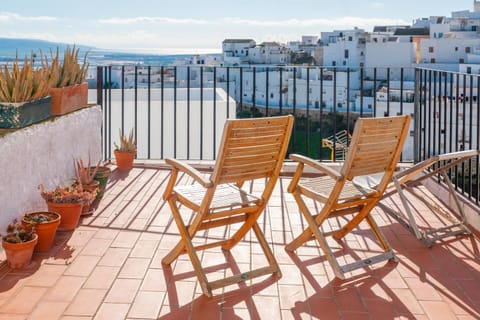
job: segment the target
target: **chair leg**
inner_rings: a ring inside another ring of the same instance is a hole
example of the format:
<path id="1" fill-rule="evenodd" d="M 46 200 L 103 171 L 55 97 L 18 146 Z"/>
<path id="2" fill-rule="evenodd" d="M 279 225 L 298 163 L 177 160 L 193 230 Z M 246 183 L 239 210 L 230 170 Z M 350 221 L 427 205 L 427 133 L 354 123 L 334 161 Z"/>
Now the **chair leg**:
<path id="1" fill-rule="evenodd" d="M 270 267 L 272 268 L 274 274 L 278 276 L 280 278 L 282 274 L 281 273 L 279 266 L 271 249 L 264 236 L 264 235 L 257 222 L 255 222 L 252 227 L 261 247 L 266 257 Z"/>
<path id="2" fill-rule="evenodd" d="M 175 205 L 175 199 L 173 198 L 168 201 L 172 210 L 172 214 L 179 230 L 180 235 L 182 239 L 162 260 L 162 263 L 169 264 L 178 257 L 181 252 L 185 249 L 190 258 L 191 262 L 200 285 L 204 294 L 209 297 L 212 297 L 212 291 L 205 273 L 202 267 L 201 262 L 196 252 L 196 250 L 192 242 L 192 238 L 195 234 L 197 230 L 198 224 L 194 222 L 188 230 L 181 217 L 180 212 Z"/>
<path id="3" fill-rule="evenodd" d="M 296 191 L 293 194 L 301 211 L 307 222 L 308 226 L 304 231 L 284 248 L 288 251 L 292 251 L 294 250 L 307 241 L 312 239 L 312 235 L 314 236 L 325 255 L 333 270 L 336 277 L 343 279 L 345 278 L 344 272 L 335 257 L 334 254 L 328 245 L 326 239 L 320 230 L 320 226 L 323 221 L 325 221 L 329 208 L 323 207 L 316 220 L 312 215 L 301 196 Z"/>

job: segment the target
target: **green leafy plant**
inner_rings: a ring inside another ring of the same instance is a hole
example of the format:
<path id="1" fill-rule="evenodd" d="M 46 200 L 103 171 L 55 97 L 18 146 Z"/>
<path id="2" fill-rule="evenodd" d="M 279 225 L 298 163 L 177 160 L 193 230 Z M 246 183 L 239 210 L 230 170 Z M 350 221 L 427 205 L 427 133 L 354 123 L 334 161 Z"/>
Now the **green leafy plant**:
<path id="1" fill-rule="evenodd" d="M 127 136 L 122 133 L 121 129 L 119 129 L 120 145 L 120 146 L 116 143 L 114 142 L 115 149 L 121 152 L 132 152 L 136 151 L 136 146 L 134 136 L 134 132 L 133 127 L 130 131 L 129 135 Z"/>
<path id="2" fill-rule="evenodd" d="M 48 71 L 44 67 L 38 68 L 34 68 L 34 54 L 32 53 L 29 60 L 26 56 L 22 64 L 20 62 L 17 55 L 16 58 L 12 65 L 7 64 L 0 68 L 0 102 L 9 102 L 13 103 L 33 100 L 48 96 L 48 92 L 49 86 L 46 80 Z"/>
<path id="3" fill-rule="evenodd" d="M 80 49 L 73 46 L 73 48 L 67 47 L 64 52 L 63 60 L 61 62 L 59 49 L 57 46 L 55 54 L 50 50 L 50 58 L 51 62 L 49 63 L 47 58 L 42 56 L 42 67 L 48 71 L 47 77 L 50 88 L 59 88 L 79 84 L 85 81 L 86 75 L 88 68 L 87 58 L 88 52 L 86 52 L 83 58 L 83 62 L 79 64 L 79 53 Z"/>
<path id="4" fill-rule="evenodd" d="M 8 225 L 7 228 L 7 234 L 1 237 L 6 242 L 15 244 L 17 243 L 21 243 L 29 241 L 33 239 L 34 237 L 34 228 L 26 228 L 20 223 L 16 220 L 14 220 L 14 222 Z"/>

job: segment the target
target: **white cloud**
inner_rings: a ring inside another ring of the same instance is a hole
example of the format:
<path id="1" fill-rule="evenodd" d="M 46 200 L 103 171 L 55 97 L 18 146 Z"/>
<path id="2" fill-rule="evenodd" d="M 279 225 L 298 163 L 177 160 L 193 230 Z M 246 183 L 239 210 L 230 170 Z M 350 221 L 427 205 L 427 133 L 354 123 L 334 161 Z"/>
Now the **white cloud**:
<path id="1" fill-rule="evenodd" d="M 229 25 L 236 26 L 240 25 L 254 27 L 274 27 L 278 28 L 291 27 L 314 27 L 323 29 L 360 27 L 364 28 L 371 27 L 375 25 L 393 25 L 397 24 L 404 25 L 409 23 L 401 19 L 372 18 L 350 17 L 331 18 L 309 19 L 299 19 L 295 18 L 280 20 L 267 20 L 247 19 L 235 17 L 227 17 L 219 19 L 210 20 L 194 19 L 187 18 L 183 19 L 164 17 L 134 17 L 132 18 L 111 18 L 98 20 L 100 24 L 121 25 L 127 25 L 143 23 L 151 24 L 194 25 L 216 25 L 226 29 Z"/>
<path id="2" fill-rule="evenodd" d="M 386 5 L 384 3 L 380 2 L 372 2 L 371 5 L 372 8 L 382 8 Z"/>
<path id="3" fill-rule="evenodd" d="M 22 21 L 27 22 L 25 21 L 44 22 L 54 21 L 58 19 L 56 17 L 48 16 L 23 16 L 15 13 L 5 12 L 0 12 L 0 22 L 7 22 Z"/>
<path id="4" fill-rule="evenodd" d="M 201 24 L 207 24 L 208 22 L 207 20 L 195 19 L 191 19 L 189 18 L 183 19 L 164 17 L 136 17 L 132 18 L 117 18 L 101 19 L 97 21 L 102 24 L 122 25 L 142 23 L 159 24 L 192 24 L 196 25 Z"/>

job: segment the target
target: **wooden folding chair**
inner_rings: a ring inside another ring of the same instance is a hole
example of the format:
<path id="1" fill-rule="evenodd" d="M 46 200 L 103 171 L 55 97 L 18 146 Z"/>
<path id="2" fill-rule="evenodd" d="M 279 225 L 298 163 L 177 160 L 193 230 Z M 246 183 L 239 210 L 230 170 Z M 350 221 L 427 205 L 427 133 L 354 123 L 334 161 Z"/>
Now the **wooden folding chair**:
<path id="1" fill-rule="evenodd" d="M 338 170 L 303 156 L 294 154 L 289 157 L 298 162 L 297 168 L 289 186 L 288 191 L 292 193 L 307 223 L 307 227 L 302 233 L 286 246 L 286 251 L 293 251 L 307 241 L 316 239 L 337 277 L 344 279 L 346 272 L 363 267 L 370 264 L 386 260 L 394 259 L 394 254 L 385 238 L 370 214 L 380 199 L 391 179 L 397 164 L 409 128 L 410 116 L 398 116 L 383 118 L 359 118 L 356 123 L 354 131 L 343 166 Z M 367 222 L 383 249 L 384 253 L 341 266 L 327 242 L 326 237 L 331 236 L 338 241 L 360 224 L 363 220 Z M 324 232 L 322 226 L 329 218 L 333 218 L 343 216 L 347 222 L 338 230 Z M 301 179 L 305 165 L 317 170 L 325 175 L 317 177 Z M 305 197 L 323 203 L 320 213 L 312 213 L 306 203 Z M 376 183 L 360 183 L 376 180 L 368 178 L 370 174 L 378 177 L 379 173 L 381 177 Z"/>
<path id="2" fill-rule="evenodd" d="M 213 172 L 208 179 L 190 165 L 171 159 L 165 161 L 172 166 L 171 176 L 163 196 L 167 200 L 180 233 L 182 239 L 161 261 L 168 266 L 181 254 L 188 254 L 204 294 L 211 297 L 212 290 L 267 274 L 274 274 L 281 276 L 280 270 L 273 254 L 257 222 L 258 218 L 265 208 L 277 181 L 287 150 L 293 123 L 293 115 L 276 117 L 249 119 L 226 120 L 221 145 Z M 269 266 L 214 281 L 209 281 L 196 251 L 220 246 L 224 250 L 231 250 L 252 228 L 268 262 Z M 243 223 L 230 238 L 197 246 L 192 241 L 199 230 L 228 226 L 236 223 Z M 266 181 L 265 188 L 261 194 L 254 195 L 241 188 L 244 182 L 262 178 Z M 194 179 L 196 183 L 189 185 L 176 185 L 178 172 L 184 172 Z M 189 226 L 183 220 L 179 209 L 182 205 L 194 211 L 195 214 Z"/>
<path id="3" fill-rule="evenodd" d="M 444 238 L 463 234 L 470 235 L 471 233 L 466 226 L 466 220 L 464 211 L 459 199 L 450 179 L 447 171 L 460 164 L 480 154 L 478 150 L 467 150 L 463 151 L 455 152 L 433 156 L 407 169 L 399 172 L 393 176 L 393 182 L 401 200 L 407 216 L 402 215 L 391 210 L 385 211 L 403 225 L 423 243 L 429 247 L 436 241 Z M 456 214 L 458 218 L 451 212 L 426 201 L 424 197 L 418 193 L 418 187 L 421 186 L 421 182 L 436 175 L 440 175 L 440 179 L 448 186 L 449 195 L 453 200 L 458 211 Z M 432 212 L 441 216 L 447 220 L 448 224 L 438 228 L 420 229 L 415 218 L 405 194 L 403 190 L 407 191 L 425 204 Z"/>

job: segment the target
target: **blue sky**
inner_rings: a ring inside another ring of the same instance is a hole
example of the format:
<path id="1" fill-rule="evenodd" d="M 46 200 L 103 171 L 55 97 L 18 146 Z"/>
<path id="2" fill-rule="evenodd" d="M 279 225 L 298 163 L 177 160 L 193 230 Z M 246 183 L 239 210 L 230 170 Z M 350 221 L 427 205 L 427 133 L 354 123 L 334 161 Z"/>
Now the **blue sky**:
<path id="1" fill-rule="evenodd" d="M 319 35 L 323 31 L 331 31 L 337 29 L 350 29 L 356 26 L 371 32 L 374 25 L 411 24 L 414 19 L 438 15 L 450 16 L 452 11 L 473 10 L 473 0 L 396 0 L 332 0 L 328 1 L 320 0 L 239 0 L 235 1 L 221 0 L 94 0 L 69 1 L 47 0 L 2 0 L 0 11 L 0 37 L 19 38 L 31 38 L 92 46 L 107 49 L 155 53 L 184 53 L 221 52 L 221 41 L 227 38 L 252 38 L 259 43 L 265 41 L 275 41 L 284 42 L 301 39 L 301 35 Z"/>

